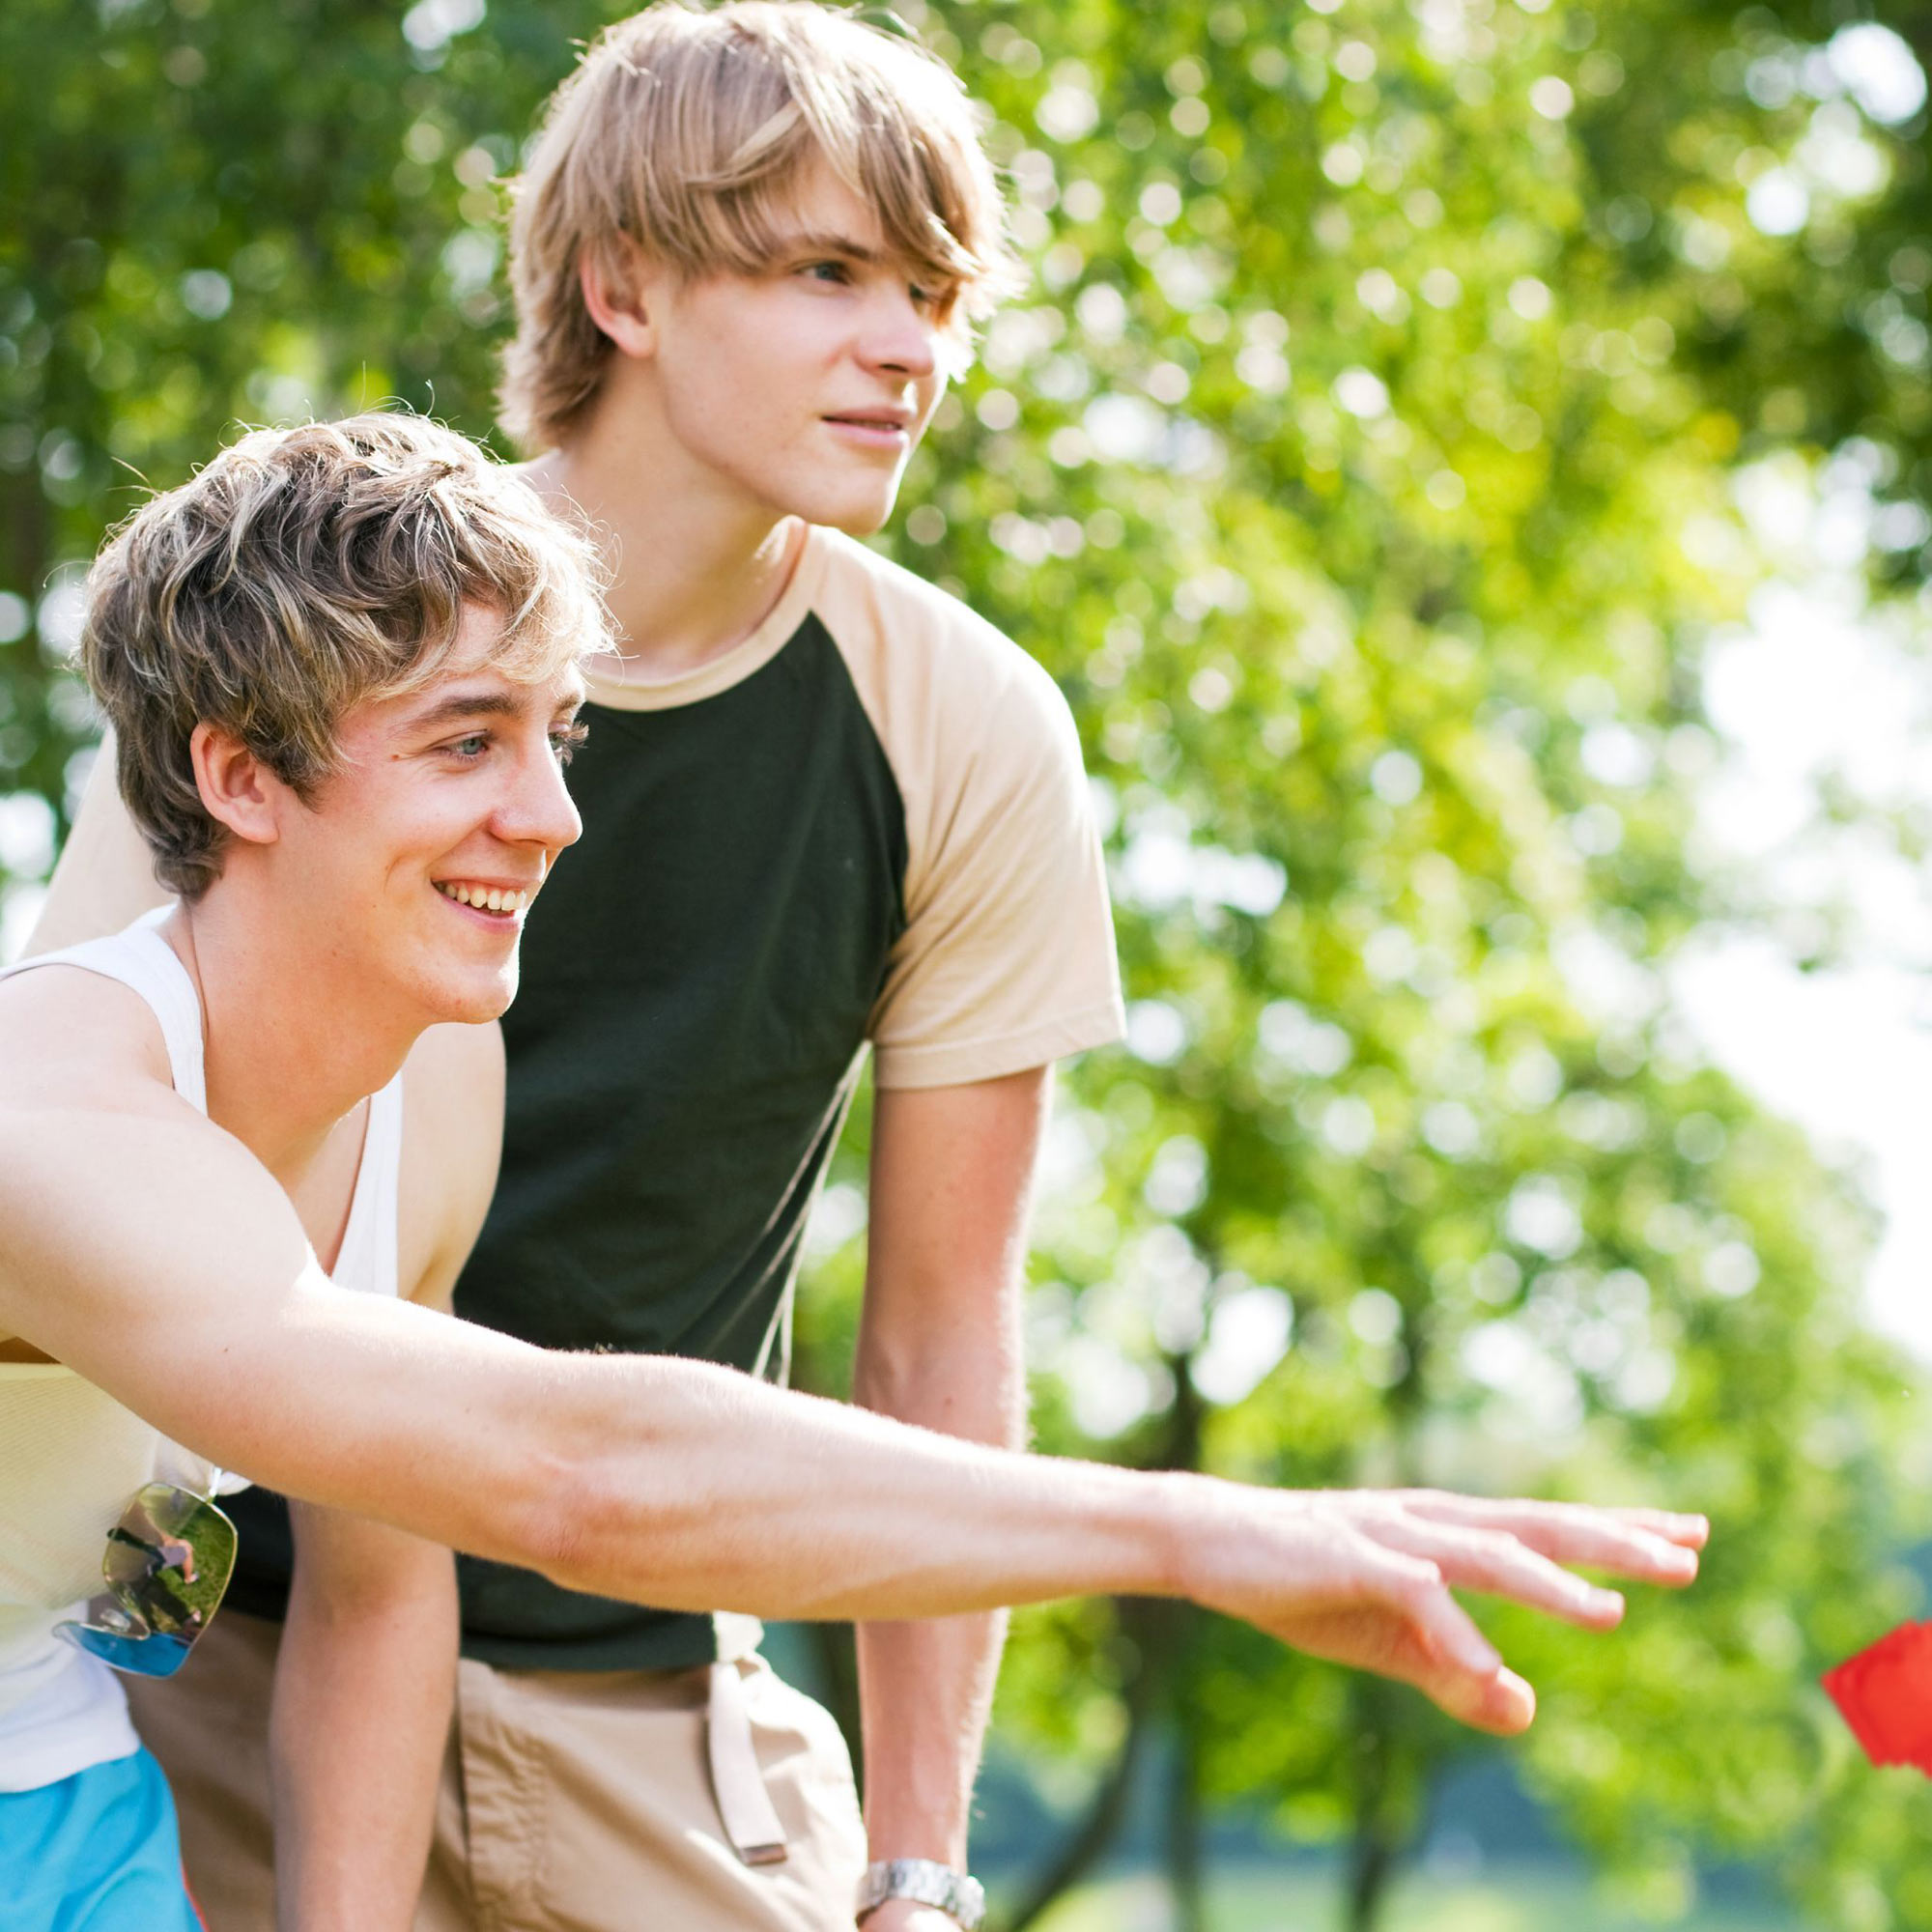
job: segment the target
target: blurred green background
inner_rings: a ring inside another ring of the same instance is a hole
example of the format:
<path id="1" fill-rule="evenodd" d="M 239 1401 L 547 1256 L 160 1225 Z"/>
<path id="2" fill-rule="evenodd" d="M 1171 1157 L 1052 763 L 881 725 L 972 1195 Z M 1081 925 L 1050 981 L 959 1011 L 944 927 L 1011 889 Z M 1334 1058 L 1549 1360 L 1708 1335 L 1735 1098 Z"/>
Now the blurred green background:
<path id="1" fill-rule="evenodd" d="M 1175 1605 L 1077 1603 L 1016 1618 L 980 1842 L 1009 1925 L 1242 1927 L 1932 1926 L 1932 1803 L 1916 1774 L 1872 1772 L 1815 1686 L 1819 1670 L 1915 1610 L 1923 1522 L 1918 1371 L 1860 1322 L 1871 1217 L 1851 1182 L 1707 1063 L 1670 998 L 1669 960 L 1694 934 L 1748 929 L 1815 965 L 1834 935 L 1691 839 L 1696 790 L 1724 754 L 1701 709 L 1700 656 L 1786 564 L 1739 508 L 1744 478 L 1856 489 L 1868 610 L 1917 634 L 1932 532 L 1925 83 L 1932 6 L 1680 0 L 1199 0 L 900 4 L 989 105 L 1034 288 L 987 328 L 977 369 L 946 404 L 883 549 L 959 591 L 1048 665 L 1075 706 L 1111 846 L 1131 1031 L 1065 1081 L 1039 1217 L 1032 1330 L 1042 1447 L 1285 1483 L 1431 1482 L 1700 1507 L 1717 1524 L 1703 1581 L 1686 1598 L 1640 1595 L 1611 1640 L 1483 1612 L 1544 1699 L 1535 1730 L 1509 1747 L 1463 1737 L 1408 1693 L 1314 1665 Z M 486 437 L 503 312 L 499 205 L 538 104 L 611 9 L 586 1 L 9 0 L 0 43 L 0 951 L 22 939 L 86 760 L 93 718 L 67 666 L 84 560 L 145 488 L 178 482 L 234 428 L 398 399 Z M 798 1329 L 801 1375 L 836 1390 L 850 1351 L 864 1227 L 862 1108 L 818 1219 Z M 835 1633 L 778 1638 L 842 1706 L 850 1662 Z M 1876 829 L 1913 858 L 1924 829 L 1906 815 Z"/>

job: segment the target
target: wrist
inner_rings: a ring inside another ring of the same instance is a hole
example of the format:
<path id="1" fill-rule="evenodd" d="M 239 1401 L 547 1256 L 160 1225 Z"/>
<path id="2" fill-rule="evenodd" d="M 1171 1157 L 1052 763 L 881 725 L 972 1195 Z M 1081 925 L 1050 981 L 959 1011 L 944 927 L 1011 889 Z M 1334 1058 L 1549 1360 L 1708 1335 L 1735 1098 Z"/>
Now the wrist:
<path id="1" fill-rule="evenodd" d="M 1213 1526 L 1222 1485 L 1188 1472 L 1160 1472 L 1146 1479 L 1153 1486 L 1150 1509 L 1150 1559 L 1153 1566 L 1153 1581 L 1149 1594 L 1201 1603 L 1209 1600 L 1217 1539 Z"/>
<path id="2" fill-rule="evenodd" d="M 966 1932 L 975 1932 L 984 1916 L 984 1889 L 961 1868 L 923 1859 L 892 1859 L 869 1863 L 862 1879 L 857 1901 L 857 1918 L 862 1926 L 878 1911 L 895 1901 L 931 1908 L 953 1919 Z"/>
<path id="3" fill-rule="evenodd" d="M 890 1687 L 868 1685 L 863 1663 L 861 1675 L 866 1777 L 865 1828 L 869 1861 L 926 1860 L 964 1871 L 966 1866 L 973 1783 L 978 1765 L 977 1750 L 967 1750 L 962 1724 L 949 1736 L 941 1720 L 958 1712 L 937 1695 L 923 1707 L 889 1695 Z M 983 1723 L 972 1726 L 975 1743 Z"/>
<path id="4" fill-rule="evenodd" d="M 957 1835 L 929 1832 L 878 1833 L 868 1836 L 867 1860 L 872 1864 L 910 1861 L 927 1861 L 960 1871 L 967 1870 L 968 1855 L 963 1832 Z"/>

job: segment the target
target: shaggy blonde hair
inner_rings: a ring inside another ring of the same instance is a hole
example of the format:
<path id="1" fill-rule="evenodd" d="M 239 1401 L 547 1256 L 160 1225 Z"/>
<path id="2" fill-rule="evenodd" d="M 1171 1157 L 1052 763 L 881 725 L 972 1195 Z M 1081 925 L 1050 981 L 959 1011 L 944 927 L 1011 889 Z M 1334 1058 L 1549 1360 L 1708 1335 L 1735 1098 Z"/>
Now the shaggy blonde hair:
<path id="1" fill-rule="evenodd" d="M 505 620 L 489 662 L 515 681 L 536 683 L 609 641 L 592 551 L 551 516 L 531 491 L 467 439 L 421 417 L 382 412 L 333 423 L 248 433 L 183 486 L 153 497 L 114 533 L 90 571 L 81 652 L 84 670 L 116 733 L 120 791 L 154 854 L 157 879 L 188 901 L 198 898 L 220 873 L 225 831 L 202 805 L 188 747 L 197 724 L 220 724 L 307 801 L 338 764 L 338 721 L 360 699 L 422 689 L 446 663 L 466 608 L 489 607 Z"/>
<path id="2" fill-rule="evenodd" d="M 663 0 L 602 33 L 555 95 L 514 198 L 509 262 L 519 329 L 505 353 L 500 400 L 502 423 L 527 451 L 553 447 L 570 433 L 596 395 L 611 346 L 587 314 L 578 276 L 586 255 L 623 287 L 631 249 L 686 276 L 766 270 L 780 252 L 799 178 L 817 159 L 877 213 L 886 244 L 933 294 L 956 356 L 963 362 L 972 326 L 1019 284 L 998 185 L 980 141 L 975 112 L 955 74 L 918 45 L 810 0 L 733 0 L 705 13 L 675 0 Z"/>

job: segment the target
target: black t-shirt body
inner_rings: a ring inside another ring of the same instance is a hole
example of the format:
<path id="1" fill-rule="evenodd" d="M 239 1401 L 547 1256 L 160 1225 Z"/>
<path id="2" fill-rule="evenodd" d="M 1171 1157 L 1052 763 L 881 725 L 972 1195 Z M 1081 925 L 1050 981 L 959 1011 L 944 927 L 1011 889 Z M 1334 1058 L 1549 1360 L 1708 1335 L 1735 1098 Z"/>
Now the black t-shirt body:
<path id="1" fill-rule="evenodd" d="M 1102 878 L 1069 719 L 1039 668 L 960 607 L 849 541 L 812 530 L 792 585 L 759 635 L 669 703 L 593 681 L 587 735 L 566 774 L 584 832 L 554 867 L 526 923 L 518 996 L 503 1018 L 507 1072 L 504 1151 L 494 1204 L 454 1294 L 458 1315 L 542 1347 L 689 1355 L 782 1381 L 804 1229 L 871 1038 L 882 1084 L 934 1085 L 1010 1072 L 1118 1035 L 1119 1005 Z M 688 1666 L 717 1655 L 712 1617 L 648 1609 L 562 1589 L 529 1571 L 460 1556 L 465 1654 L 503 1666 L 587 1670 Z M 292 1562 L 285 1506 L 250 1491 L 231 1499 L 242 1535 L 233 1603 L 279 1615 Z"/>

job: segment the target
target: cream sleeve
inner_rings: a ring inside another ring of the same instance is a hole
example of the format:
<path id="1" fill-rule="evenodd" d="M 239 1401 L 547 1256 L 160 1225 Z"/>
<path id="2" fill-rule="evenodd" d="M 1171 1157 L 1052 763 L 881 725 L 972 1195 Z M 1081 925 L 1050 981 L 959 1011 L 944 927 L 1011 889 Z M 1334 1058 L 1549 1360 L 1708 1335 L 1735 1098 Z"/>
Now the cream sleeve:
<path id="1" fill-rule="evenodd" d="M 1020 1071 L 1121 1037 L 1122 1011 L 1103 859 L 1073 719 L 1057 686 L 1034 660 L 957 603 L 867 554 L 856 592 L 847 570 L 828 572 L 827 602 L 851 608 L 825 611 L 887 753 L 904 806 L 908 851 L 904 887 L 906 926 L 892 953 L 869 1028 L 880 1087 L 925 1088 L 970 1083 Z"/>

